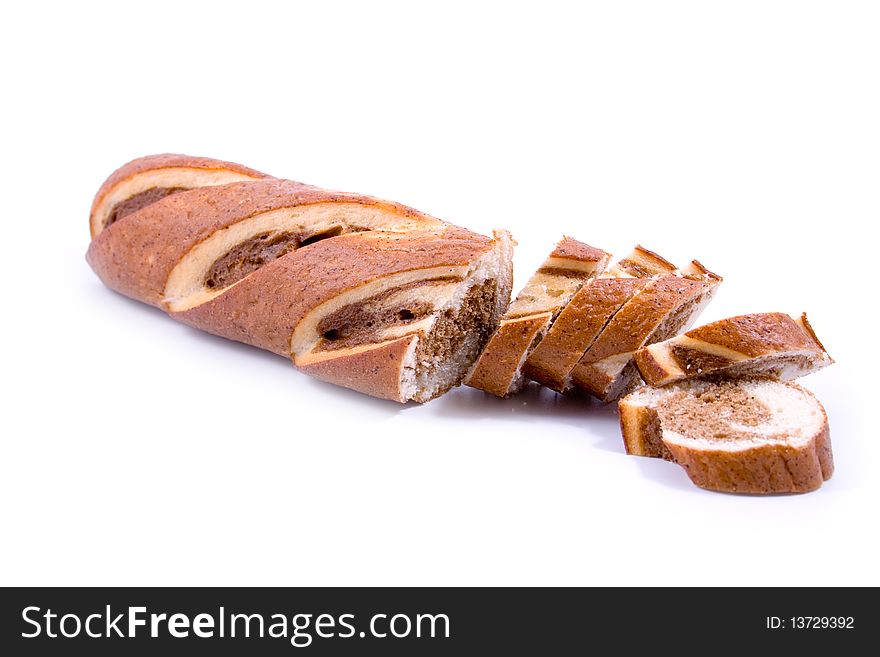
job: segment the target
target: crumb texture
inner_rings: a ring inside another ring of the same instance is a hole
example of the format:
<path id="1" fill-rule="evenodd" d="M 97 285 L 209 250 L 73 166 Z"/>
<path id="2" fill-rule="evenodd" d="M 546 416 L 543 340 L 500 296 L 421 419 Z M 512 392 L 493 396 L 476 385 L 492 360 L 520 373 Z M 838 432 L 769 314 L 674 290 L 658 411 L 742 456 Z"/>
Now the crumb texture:
<path id="1" fill-rule="evenodd" d="M 717 382 L 695 381 L 674 384 L 661 388 L 642 388 L 621 401 L 621 425 L 627 453 L 666 458 L 682 466 L 692 481 L 700 487 L 716 491 L 755 494 L 808 492 L 817 488 L 833 474 L 833 460 L 827 418 L 821 405 L 812 394 L 796 384 L 762 379 Z M 660 449 L 658 443 L 658 428 L 660 441 L 667 451 Z"/>
<path id="2" fill-rule="evenodd" d="M 424 401 L 442 394 L 461 382 L 472 364 L 485 346 L 495 326 L 495 310 L 497 306 L 498 285 L 496 279 L 489 279 L 472 286 L 465 294 L 458 308 L 450 308 L 439 314 L 428 336 L 420 342 L 416 355 L 416 379 L 419 391 L 414 400 Z"/>
<path id="3" fill-rule="evenodd" d="M 300 236 L 294 233 L 288 232 L 274 231 L 260 234 L 240 243 L 216 260 L 209 269 L 205 279 L 205 286 L 211 289 L 220 289 L 233 284 L 268 263 L 297 248 L 300 244 Z"/>

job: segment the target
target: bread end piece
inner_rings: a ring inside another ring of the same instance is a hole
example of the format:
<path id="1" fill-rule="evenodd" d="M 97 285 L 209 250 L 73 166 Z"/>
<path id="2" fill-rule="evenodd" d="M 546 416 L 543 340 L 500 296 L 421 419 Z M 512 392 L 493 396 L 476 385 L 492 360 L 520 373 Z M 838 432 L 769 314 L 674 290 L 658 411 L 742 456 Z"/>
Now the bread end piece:
<path id="1" fill-rule="evenodd" d="M 466 277 L 457 285 L 447 301 L 413 328 L 413 332 L 384 342 L 350 346 L 340 349 L 293 355 L 293 360 L 298 369 L 319 379 L 374 396 L 402 403 L 409 401 L 426 402 L 459 385 L 495 328 L 510 296 L 513 241 L 507 231 L 495 231 L 493 248 L 475 263 Z"/>
<path id="2" fill-rule="evenodd" d="M 619 406 L 624 445 L 628 454 L 663 458 L 680 464 L 695 485 L 713 491 L 754 494 L 801 493 L 816 490 L 833 474 L 833 460 L 827 416 L 822 406 L 811 393 L 796 384 L 766 380 L 744 380 L 724 382 L 692 381 L 673 384 L 663 388 L 642 388 L 621 400 Z"/>

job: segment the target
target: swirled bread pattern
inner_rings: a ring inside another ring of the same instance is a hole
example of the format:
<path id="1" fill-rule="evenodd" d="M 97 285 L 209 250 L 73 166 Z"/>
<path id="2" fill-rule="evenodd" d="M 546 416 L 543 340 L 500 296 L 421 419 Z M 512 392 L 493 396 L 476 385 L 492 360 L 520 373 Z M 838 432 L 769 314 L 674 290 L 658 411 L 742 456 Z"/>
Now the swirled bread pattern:
<path id="1" fill-rule="evenodd" d="M 359 194 L 330 191 L 293 181 L 273 178 L 239 165 L 203 158 L 163 154 L 133 161 L 112 174 L 98 192 L 91 212 L 92 239 L 86 259 L 105 284 L 122 294 L 165 310 L 175 319 L 211 333 L 266 349 L 290 358 L 299 369 L 320 379 L 394 401 L 427 401 L 460 383 L 493 331 L 510 298 L 512 241 L 505 231 L 496 231 L 492 239 L 453 225 L 402 205 Z"/>

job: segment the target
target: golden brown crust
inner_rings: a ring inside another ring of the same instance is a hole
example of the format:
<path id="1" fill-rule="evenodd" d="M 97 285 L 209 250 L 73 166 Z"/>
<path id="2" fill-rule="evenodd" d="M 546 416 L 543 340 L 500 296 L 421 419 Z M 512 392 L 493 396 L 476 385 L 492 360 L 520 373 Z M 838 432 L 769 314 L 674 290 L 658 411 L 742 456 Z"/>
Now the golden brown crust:
<path id="1" fill-rule="evenodd" d="M 418 354 L 410 348 L 422 339 L 441 348 L 452 343 L 459 325 L 445 318 L 462 304 L 472 304 L 466 320 L 477 324 L 483 341 L 509 300 L 511 240 L 506 232 L 497 230 L 493 239 L 459 228 L 402 205 L 359 194 L 328 191 L 297 182 L 268 178 L 212 185 L 173 193 L 140 208 L 96 234 L 87 253 L 87 260 L 106 285 L 128 296 L 168 311 L 173 317 L 192 326 L 281 354 L 320 378 L 387 399 L 427 399 L 459 383 L 482 343 L 475 344 L 473 328 L 465 350 L 435 353 L 433 361 L 404 362 Z M 329 352 L 320 347 L 330 338 L 320 332 L 323 318 L 351 305 L 384 298 L 397 309 L 394 320 Z M 192 168 L 161 168 L 171 164 L 207 167 L 216 161 L 161 155 L 131 163 L 110 177 L 106 187 L 122 184 L 141 173 L 160 170 L 170 188 L 179 187 L 176 174 L 193 181 Z M 267 244 L 281 239 L 283 248 L 259 249 L 255 239 Z M 479 284 L 482 296 L 475 302 L 466 291 Z M 214 275 L 228 264 L 232 275 Z M 422 378 L 415 377 L 427 362 Z M 413 310 L 426 309 L 417 318 Z"/>
<path id="2" fill-rule="evenodd" d="M 760 358 L 760 367 L 772 378 L 793 378 L 822 367 L 832 362 L 803 316 L 800 323 L 785 313 L 759 313 L 727 318 L 693 329 L 680 336 L 648 346 L 636 352 L 635 361 L 644 380 L 652 386 L 664 385 L 679 380 L 725 373 L 733 368 L 756 367 Z"/>
<path id="3" fill-rule="evenodd" d="M 518 391 L 526 381 L 521 370 L 532 349 L 541 339 L 560 311 L 583 285 L 605 269 L 611 254 L 568 237 L 563 237 L 520 293 L 502 318 L 500 325 L 473 367 L 466 384 L 498 396 L 505 397 Z"/>
<path id="4" fill-rule="evenodd" d="M 707 278 L 720 283 L 723 279 L 721 276 L 709 270 L 698 260 L 694 259 L 687 267 L 682 270 L 682 274 L 693 278 L 702 279 Z"/>
<path id="5" fill-rule="evenodd" d="M 683 467 L 694 484 L 702 488 L 722 492 L 757 494 L 790 493 L 802 493 L 818 489 L 833 474 L 833 460 L 827 418 L 822 429 L 804 448 L 784 445 L 760 445 L 737 453 L 725 450 L 691 449 L 682 445 L 664 441 L 670 452 L 674 461 Z"/>
<path id="6" fill-rule="evenodd" d="M 658 413 L 652 407 L 628 403 L 628 398 L 624 397 L 618 404 L 619 418 L 626 454 L 670 460 L 674 460 L 671 453 L 662 440 L 662 429 Z"/>
<path id="7" fill-rule="evenodd" d="M 108 189 L 137 174 L 156 169 L 181 167 L 205 169 L 225 169 L 253 176 L 255 178 L 270 177 L 263 173 L 236 163 L 211 158 L 192 156 L 181 154 L 166 153 L 152 155 L 134 159 L 115 170 L 103 183 L 96 195 L 96 201 L 105 195 Z"/>
<path id="8" fill-rule="evenodd" d="M 675 265 L 664 258 L 657 253 L 646 248 L 639 244 L 638 243 L 634 249 L 646 258 L 656 263 L 662 269 L 669 269 L 673 270 L 676 269 Z"/>
<path id="9" fill-rule="evenodd" d="M 562 240 L 557 244 L 554 250 L 550 255 L 550 258 L 561 258 L 585 262 L 599 263 L 608 258 L 608 254 L 604 251 L 564 235 Z"/>
<path id="10" fill-rule="evenodd" d="M 677 270 L 676 266 L 655 252 L 647 249 L 640 245 L 636 245 L 631 253 L 616 263 L 614 270 L 618 272 L 624 272 L 635 277 L 646 278 L 663 274 L 674 274 Z"/>
<path id="11" fill-rule="evenodd" d="M 429 227 L 443 227 L 443 222 L 404 206 L 361 195 L 331 192 L 292 181 L 266 179 L 184 191 L 165 198 L 108 227 L 93 240 L 87 253 L 87 260 L 98 275 L 109 287 L 138 300 L 161 307 L 165 288 L 171 271 L 192 248 L 209 237 L 245 219 L 276 210 L 318 204 L 336 204 L 341 203 L 377 207 L 391 214 L 412 219 Z"/>
<path id="12" fill-rule="evenodd" d="M 449 225 L 442 232 L 414 231 L 401 235 L 378 233 L 358 233 L 339 236 L 290 253 L 260 268 L 218 296 L 189 310 L 171 313 L 172 317 L 192 326 L 220 336 L 250 344 L 286 356 L 290 356 L 290 341 L 293 331 L 307 313 L 329 300 L 371 282 L 402 272 L 466 265 L 492 249 L 493 240 Z"/>
<path id="13" fill-rule="evenodd" d="M 557 317 L 550 330 L 528 357 L 523 370 L 526 376 L 559 392 L 564 392 L 568 386 L 571 371 L 604 328 L 612 316 L 630 299 L 647 284 L 647 279 L 629 278 L 595 278 L 581 288 Z"/>
<path id="14" fill-rule="evenodd" d="M 615 315 L 610 324 L 582 359 L 583 364 L 587 365 L 603 360 L 607 357 L 635 351 L 666 315 L 681 304 L 683 298 L 689 298 L 705 290 L 706 286 L 703 282 L 672 276 L 666 276 L 651 282 Z"/>
<path id="15" fill-rule="evenodd" d="M 145 173 L 163 169 L 198 169 L 234 172 L 254 179 L 269 178 L 266 174 L 235 163 L 209 158 L 191 156 L 179 154 L 158 154 L 135 159 L 122 166 L 111 174 L 99 189 L 93 201 L 90 213 L 90 225 L 92 238 L 104 228 L 96 224 L 96 215 L 110 192 L 121 184 Z"/>
<path id="16" fill-rule="evenodd" d="M 400 383 L 404 364 L 416 338 L 414 334 L 379 345 L 370 345 L 362 351 L 311 362 L 293 362 L 299 370 L 326 382 L 342 386 L 369 395 L 402 403 L 408 401 L 403 397 Z"/>
<path id="17" fill-rule="evenodd" d="M 716 449 L 664 434 L 660 415 L 652 405 L 636 400 L 638 392 L 619 401 L 620 426 L 627 454 L 659 458 L 672 461 L 682 466 L 695 485 L 713 491 L 754 494 L 799 493 L 815 490 L 833 475 L 834 466 L 827 415 L 819 402 L 807 391 L 795 384 L 787 383 L 814 401 L 822 416 L 821 428 L 798 445 L 785 444 L 781 442 L 744 444 L 739 449 L 732 449 L 721 441 Z"/>
<path id="18" fill-rule="evenodd" d="M 674 276 L 663 276 L 652 280 L 617 312 L 599 336 L 571 372 L 572 383 L 589 393 L 606 402 L 614 400 L 639 379 L 634 365 L 628 369 L 633 353 L 648 342 L 665 320 L 710 294 L 717 280 Z M 620 378 L 623 372 L 627 375 L 626 380 Z"/>
<path id="19" fill-rule="evenodd" d="M 476 366 L 467 381 L 468 385 L 500 397 L 508 396 L 515 386 L 519 371 L 524 357 L 536 337 L 549 323 L 552 317 L 550 312 L 501 322 L 480 356 Z"/>
<path id="20" fill-rule="evenodd" d="M 801 314 L 799 322 L 801 326 L 807 333 L 819 348 L 820 349 L 827 354 L 827 351 L 815 332 L 812 326 L 808 320 L 806 312 Z"/>
<path id="21" fill-rule="evenodd" d="M 812 347 L 814 342 L 789 315 L 782 313 L 762 313 L 743 315 L 729 318 L 692 329 L 686 333 L 688 337 L 717 345 L 741 353 L 749 358 L 753 358 L 784 349 L 800 349 Z"/>
<path id="22" fill-rule="evenodd" d="M 634 358 L 641 377 L 648 385 L 657 386 L 662 385 L 668 381 L 670 371 L 669 368 L 661 363 L 647 347 L 639 350 L 634 354 Z"/>

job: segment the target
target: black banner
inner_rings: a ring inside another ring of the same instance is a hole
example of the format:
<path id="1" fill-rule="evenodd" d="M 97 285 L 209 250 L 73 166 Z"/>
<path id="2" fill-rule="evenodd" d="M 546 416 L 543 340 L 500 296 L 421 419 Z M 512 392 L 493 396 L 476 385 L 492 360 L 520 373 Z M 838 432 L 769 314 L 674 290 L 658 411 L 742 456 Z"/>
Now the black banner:
<path id="1" fill-rule="evenodd" d="M 861 646 L 877 624 L 877 606 L 868 602 L 874 591 L 832 588 L 777 589 L 657 588 L 517 588 L 473 589 L 451 588 L 267 588 L 32 588 L 2 590 L 0 647 L 5 655 L 41 655 L 68 654 L 73 650 L 92 655 L 153 654 L 343 655 L 348 654 L 421 655 L 472 654 L 481 650 L 514 654 L 556 654 L 612 647 L 616 654 L 647 647 L 674 649 L 678 655 L 740 650 L 756 654 L 803 648 L 854 649 L 861 635 Z"/>

